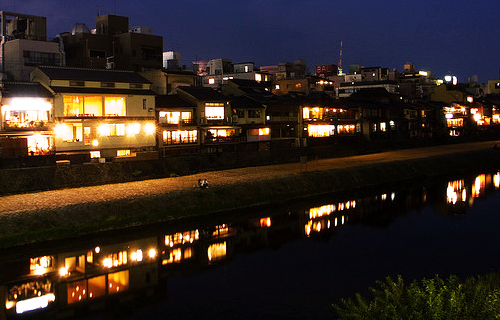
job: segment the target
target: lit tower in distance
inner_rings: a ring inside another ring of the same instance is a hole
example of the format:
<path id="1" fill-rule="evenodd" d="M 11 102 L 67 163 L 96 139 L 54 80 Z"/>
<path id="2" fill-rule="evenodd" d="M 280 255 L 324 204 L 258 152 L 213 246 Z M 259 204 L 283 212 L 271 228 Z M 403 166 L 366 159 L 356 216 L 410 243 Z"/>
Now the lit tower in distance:
<path id="1" fill-rule="evenodd" d="M 343 40 L 341 37 L 340 48 L 340 55 L 338 65 L 338 75 L 341 76 L 343 75 L 342 68 L 342 44 Z"/>

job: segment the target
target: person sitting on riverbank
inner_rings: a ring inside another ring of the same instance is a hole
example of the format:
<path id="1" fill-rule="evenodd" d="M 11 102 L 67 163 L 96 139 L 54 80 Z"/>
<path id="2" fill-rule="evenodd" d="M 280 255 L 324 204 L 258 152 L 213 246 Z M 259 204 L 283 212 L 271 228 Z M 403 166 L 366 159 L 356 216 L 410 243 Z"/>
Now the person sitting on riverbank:
<path id="1" fill-rule="evenodd" d="M 208 188 L 208 183 L 207 179 L 202 179 L 204 180 L 198 179 L 197 185 L 200 189 L 204 189 Z"/>

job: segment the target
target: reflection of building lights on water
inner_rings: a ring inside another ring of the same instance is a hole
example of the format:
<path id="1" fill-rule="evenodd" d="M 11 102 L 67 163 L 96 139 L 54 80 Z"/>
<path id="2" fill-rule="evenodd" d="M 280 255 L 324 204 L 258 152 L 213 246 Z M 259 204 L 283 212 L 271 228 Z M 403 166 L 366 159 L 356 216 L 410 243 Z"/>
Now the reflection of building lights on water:
<path id="1" fill-rule="evenodd" d="M 484 174 L 480 174 L 482 175 L 477 176 L 474 183 L 472 190 L 472 197 L 476 197 L 480 196 L 481 192 L 481 190 L 483 190 L 485 186 L 485 179 L 486 175 Z"/>
<path id="2" fill-rule="evenodd" d="M 199 230 L 197 229 L 195 230 L 183 232 L 178 232 L 171 235 L 166 235 L 165 238 L 165 245 L 168 246 L 172 247 L 175 245 L 188 243 L 192 243 L 195 241 L 199 240 Z"/>
<path id="3" fill-rule="evenodd" d="M 208 258 L 209 261 L 212 261 L 221 259 L 225 257 L 227 252 L 226 243 L 225 241 L 221 243 L 215 243 L 209 246 L 207 250 Z"/>
<path id="4" fill-rule="evenodd" d="M 260 226 L 263 227 L 270 227 L 271 225 L 271 221 L 270 217 L 265 217 L 267 218 L 261 218 L 260 221 Z"/>
<path id="5" fill-rule="evenodd" d="M 457 181 L 452 181 L 448 183 L 447 189 L 446 194 L 447 192 L 447 202 L 454 205 L 455 204 L 460 200 L 461 201 L 466 201 L 467 195 L 464 183 L 464 180 L 455 180 Z"/>
<path id="6" fill-rule="evenodd" d="M 51 302 L 55 301 L 55 295 L 51 293 L 42 296 L 36 297 L 29 299 L 23 300 L 16 303 L 16 313 L 19 314 L 30 311 L 38 309 L 46 308 L 48 306 L 49 302 Z"/>

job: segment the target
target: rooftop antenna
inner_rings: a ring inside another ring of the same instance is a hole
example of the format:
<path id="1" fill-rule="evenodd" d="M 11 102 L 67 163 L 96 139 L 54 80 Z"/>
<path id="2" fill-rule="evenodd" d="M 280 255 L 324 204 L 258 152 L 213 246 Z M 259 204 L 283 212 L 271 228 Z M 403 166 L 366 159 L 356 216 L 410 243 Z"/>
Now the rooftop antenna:
<path id="1" fill-rule="evenodd" d="M 341 37 L 340 48 L 340 53 L 338 65 L 338 74 L 339 76 L 343 75 L 342 68 L 342 46 L 343 40 Z"/>

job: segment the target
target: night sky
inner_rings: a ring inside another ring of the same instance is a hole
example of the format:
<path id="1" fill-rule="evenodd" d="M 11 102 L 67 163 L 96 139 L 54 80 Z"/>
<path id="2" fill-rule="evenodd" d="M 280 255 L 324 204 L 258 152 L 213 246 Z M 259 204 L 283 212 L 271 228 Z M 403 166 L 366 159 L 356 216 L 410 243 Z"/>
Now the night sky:
<path id="1" fill-rule="evenodd" d="M 333 0 L 254 0 L 250 1 L 208 0 L 155 1 L 105 0 L 72 1 L 62 0 L 0 0 L 0 10 L 43 16 L 47 17 L 47 34 L 50 39 L 60 32 L 70 31 L 75 22 L 84 23 L 91 29 L 95 27 L 95 17 L 99 14 L 115 14 L 129 17 L 130 27 L 142 26 L 151 27 L 154 35 L 163 36 L 165 50 L 175 50 L 181 52 L 181 63 L 190 66 L 195 59 L 206 60 L 220 58 L 230 59 L 234 62 L 255 62 L 256 66 L 276 65 L 281 62 L 293 62 L 298 59 L 303 59 L 307 62 L 308 70 L 313 72 L 317 64 L 337 64 L 339 59 L 340 42 L 343 38 L 343 54 L 342 65 L 345 72 L 352 63 L 368 67 L 380 66 L 402 71 L 404 63 L 411 62 L 420 70 L 431 71 L 434 76 L 442 77 L 446 74 L 456 75 L 461 83 L 476 75 L 480 83 L 499 78 L 500 60 L 500 4 L 495 0 L 444 0 L 440 1 L 362 0 L 339 1 Z"/>

